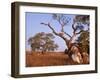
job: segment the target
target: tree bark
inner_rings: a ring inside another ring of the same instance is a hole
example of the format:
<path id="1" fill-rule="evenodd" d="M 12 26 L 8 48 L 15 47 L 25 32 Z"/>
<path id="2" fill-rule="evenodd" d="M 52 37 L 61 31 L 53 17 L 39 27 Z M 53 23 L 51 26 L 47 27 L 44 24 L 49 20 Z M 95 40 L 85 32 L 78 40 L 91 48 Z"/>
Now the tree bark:
<path id="1" fill-rule="evenodd" d="M 48 23 L 49 24 L 44 23 L 40 23 L 43 24 L 49 27 L 55 35 L 60 37 L 65 41 L 67 48 L 69 44 L 69 41 L 65 36 L 61 34 L 56 32 L 53 28 L 54 27 L 50 27 L 52 26 Z"/>
<path id="2" fill-rule="evenodd" d="M 49 27 L 55 35 L 61 37 L 64 41 L 66 44 L 66 48 L 68 48 L 69 49 L 72 45 L 72 43 L 74 39 L 76 36 L 77 35 L 81 33 L 83 31 L 75 32 L 77 31 L 77 27 L 74 27 L 74 23 L 72 24 L 73 34 L 71 37 L 68 33 L 64 32 L 64 30 L 61 30 L 61 33 L 65 33 L 63 34 L 57 33 L 54 29 L 50 24 L 51 23 L 45 24 L 47 23 L 40 23 L 42 24 Z M 64 36 L 64 34 L 68 36 L 70 39 L 68 39 L 68 38 Z M 62 28 L 63 28 L 63 27 L 62 26 Z"/>

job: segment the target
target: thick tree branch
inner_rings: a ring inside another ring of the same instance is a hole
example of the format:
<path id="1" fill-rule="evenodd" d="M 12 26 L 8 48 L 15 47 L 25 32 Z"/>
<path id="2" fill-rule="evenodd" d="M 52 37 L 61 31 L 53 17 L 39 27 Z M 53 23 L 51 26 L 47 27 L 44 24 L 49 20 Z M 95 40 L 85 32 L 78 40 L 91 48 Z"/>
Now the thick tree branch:
<path id="1" fill-rule="evenodd" d="M 62 38 L 66 43 L 68 45 L 69 40 L 64 36 L 61 34 L 56 32 L 53 28 L 54 27 L 50 27 L 52 26 L 48 23 L 49 24 L 44 23 L 40 23 L 42 24 L 49 27 L 53 32 L 54 34 Z"/>
<path id="2" fill-rule="evenodd" d="M 49 27 L 53 32 L 56 36 L 57 35 L 59 34 L 53 29 L 49 23 L 48 24 L 44 23 L 40 23 L 42 24 Z"/>
<path id="3" fill-rule="evenodd" d="M 83 31 L 75 32 L 77 31 L 77 27 L 74 27 L 75 23 L 72 24 L 73 34 L 71 38 L 70 37 L 70 42 L 72 42 L 75 36 L 81 33 Z"/>
<path id="4" fill-rule="evenodd" d="M 79 34 L 83 31 L 81 29 L 78 33 L 77 31 L 77 27 L 74 27 L 74 22 L 72 25 L 73 30 L 73 34 L 71 38 L 70 37 L 70 42 L 72 42 L 74 38 L 75 37 L 77 37 L 75 36 Z"/>
<path id="5" fill-rule="evenodd" d="M 70 38 L 70 42 L 72 42 L 74 38 L 74 37 L 77 35 L 73 33 L 72 37 Z"/>

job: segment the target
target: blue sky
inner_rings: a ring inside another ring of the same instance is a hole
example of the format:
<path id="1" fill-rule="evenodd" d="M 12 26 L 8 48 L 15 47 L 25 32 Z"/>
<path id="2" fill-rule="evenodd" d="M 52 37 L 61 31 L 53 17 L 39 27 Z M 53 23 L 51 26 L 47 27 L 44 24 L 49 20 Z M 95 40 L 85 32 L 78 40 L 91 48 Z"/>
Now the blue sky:
<path id="1" fill-rule="evenodd" d="M 59 23 L 55 20 L 52 19 L 52 14 L 46 13 L 36 13 L 26 12 L 25 14 L 25 18 L 26 22 L 25 20 L 26 25 L 26 29 L 24 30 L 26 30 L 25 35 L 26 33 L 25 37 L 26 35 L 26 44 L 25 42 L 26 47 L 25 45 L 26 49 L 30 49 L 30 45 L 28 43 L 28 39 L 33 36 L 37 33 L 40 32 L 44 32 L 49 33 L 47 32 L 51 33 L 49 32 L 53 33 L 52 32 L 49 28 L 49 27 L 39 24 L 42 22 L 48 23 L 49 21 L 50 23 L 57 32 L 60 32 L 61 28 L 60 30 L 60 26 Z M 59 47 L 58 50 L 58 51 L 62 51 L 65 50 L 66 46 L 64 41 L 62 41 L 64 40 L 59 37 L 57 36 L 56 35 L 54 40 L 56 44 L 57 43 Z M 67 14 L 64 16 L 71 18 L 70 23 L 69 24 L 65 26 L 64 30 L 71 35 L 72 35 L 72 29 L 71 24 L 72 26 L 73 18 L 76 16 L 74 15 Z"/>

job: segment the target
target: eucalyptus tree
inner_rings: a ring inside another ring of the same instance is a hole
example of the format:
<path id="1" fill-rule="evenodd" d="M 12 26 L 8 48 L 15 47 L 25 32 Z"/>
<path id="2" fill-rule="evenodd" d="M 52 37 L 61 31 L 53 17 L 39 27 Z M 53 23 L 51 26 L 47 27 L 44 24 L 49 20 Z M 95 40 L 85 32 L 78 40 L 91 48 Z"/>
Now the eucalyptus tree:
<path id="1" fill-rule="evenodd" d="M 29 45 L 30 44 L 32 51 L 41 51 L 43 53 L 49 51 L 53 51 L 57 49 L 58 47 L 57 43 L 56 45 L 53 39 L 55 38 L 53 34 L 51 33 L 47 33 L 41 32 L 39 33 L 38 33 L 34 36 L 29 38 L 28 41 Z"/>
<path id="2" fill-rule="evenodd" d="M 81 34 L 82 31 L 84 31 L 84 25 L 83 24 L 87 25 L 86 24 L 88 25 L 87 27 L 88 27 L 87 29 L 89 29 L 89 23 L 89 16 L 87 15 L 76 15 L 73 20 L 72 26 L 71 26 L 73 31 L 72 34 L 73 35 L 68 34 L 64 29 L 66 27 L 70 27 L 66 25 L 69 23 L 70 23 L 70 18 L 69 18 L 62 14 L 53 14 L 53 16 L 52 16 L 55 21 L 56 19 L 59 23 L 60 27 L 59 29 L 61 29 L 60 32 L 56 32 L 56 31 L 53 26 L 52 26 L 50 22 L 46 23 L 44 22 L 40 23 L 42 24 L 49 27 L 56 36 L 58 36 L 63 39 L 66 44 L 66 47 L 69 49 L 70 48 L 72 43 L 75 38 L 76 37 Z"/>
<path id="3" fill-rule="evenodd" d="M 71 20 L 73 21 L 71 25 L 72 30 L 72 34 L 68 34 L 68 32 L 66 32 L 65 27 L 69 27 L 68 24 L 70 23 L 71 19 L 71 18 L 63 14 L 52 14 L 52 20 L 56 20 L 59 24 L 59 26 L 52 26 L 51 22 L 41 22 L 41 24 L 48 27 L 52 32 L 54 34 L 57 36 L 59 36 L 62 40 L 63 38 L 63 40 L 65 43 L 66 47 L 65 52 L 67 48 L 68 52 L 67 50 L 68 55 L 70 52 L 74 52 L 74 50 L 72 50 L 74 46 L 77 48 L 79 48 L 74 45 L 74 44 L 76 40 L 74 39 L 77 38 L 79 35 L 80 37 L 80 34 L 84 31 L 88 30 L 89 32 L 89 23 L 90 25 L 89 20 L 89 15 L 75 15 L 73 19 Z M 58 27 L 60 30 L 60 32 L 57 32 L 54 27 Z M 82 52 L 79 50 L 78 50 L 78 51 Z M 85 28 L 86 27 L 88 28 Z M 80 54 L 81 56 L 81 53 Z"/>

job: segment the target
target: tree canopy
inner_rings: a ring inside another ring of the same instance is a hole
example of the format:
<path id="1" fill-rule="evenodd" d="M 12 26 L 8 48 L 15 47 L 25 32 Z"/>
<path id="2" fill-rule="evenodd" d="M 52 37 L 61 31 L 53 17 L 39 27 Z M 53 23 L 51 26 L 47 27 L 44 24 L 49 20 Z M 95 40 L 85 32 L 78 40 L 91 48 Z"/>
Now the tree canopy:
<path id="1" fill-rule="evenodd" d="M 49 51 L 53 51 L 57 49 L 58 47 L 57 43 L 56 45 L 53 39 L 55 38 L 53 34 L 51 33 L 47 33 L 41 32 L 39 33 L 38 33 L 34 36 L 30 38 L 29 38 L 28 42 L 31 46 L 31 49 L 34 51 L 40 51 L 44 52 Z"/>
<path id="2" fill-rule="evenodd" d="M 87 52 L 89 55 L 89 32 L 87 31 L 83 31 L 80 35 L 76 41 L 79 45 L 82 52 Z"/>

